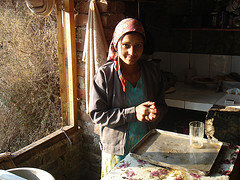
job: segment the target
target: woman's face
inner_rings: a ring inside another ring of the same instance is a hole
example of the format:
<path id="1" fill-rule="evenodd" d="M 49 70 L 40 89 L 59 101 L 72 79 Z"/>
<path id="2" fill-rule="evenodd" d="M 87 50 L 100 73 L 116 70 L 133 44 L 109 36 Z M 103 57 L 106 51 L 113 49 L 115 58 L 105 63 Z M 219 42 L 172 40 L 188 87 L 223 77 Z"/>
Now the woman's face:
<path id="1" fill-rule="evenodd" d="M 138 61 L 141 56 L 143 52 L 143 39 L 141 35 L 137 33 L 131 33 L 127 34 L 118 42 L 117 47 L 118 55 L 123 62 L 128 65 L 133 65 Z"/>

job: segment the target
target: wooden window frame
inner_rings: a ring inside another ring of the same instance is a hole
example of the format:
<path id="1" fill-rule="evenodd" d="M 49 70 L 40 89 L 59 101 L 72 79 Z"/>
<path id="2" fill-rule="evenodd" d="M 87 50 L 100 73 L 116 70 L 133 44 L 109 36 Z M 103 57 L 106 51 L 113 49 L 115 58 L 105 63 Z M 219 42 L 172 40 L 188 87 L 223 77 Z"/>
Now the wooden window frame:
<path id="1" fill-rule="evenodd" d="M 77 70 L 76 49 L 75 32 L 74 9 L 74 0 L 64 0 L 62 5 L 62 0 L 56 0 L 57 11 L 58 39 L 58 48 L 59 66 L 60 86 L 61 101 L 62 113 L 62 117 L 65 122 L 71 126 L 76 127 L 77 125 Z"/>
<path id="2" fill-rule="evenodd" d="M 60 91 L 61 101 L 61 106 L 62 116 L 63 120 L 67 125 L 45 137 L 17 151 L 12 153 L 14 159 L 15 165 L 23 161 L 23 159 L 27 158 L 32 155 L 36 152 L 39 152 L 45 148 L 65 138 L 69 137 L 65 137 L 73 133 L 78 129 L 77 90 L 77 66 L 76 49 L 75 32 L 74 9 L 74 0 L 55 0 L 56 4 L 57 26 L 58 51 L 59 65 Z"/>

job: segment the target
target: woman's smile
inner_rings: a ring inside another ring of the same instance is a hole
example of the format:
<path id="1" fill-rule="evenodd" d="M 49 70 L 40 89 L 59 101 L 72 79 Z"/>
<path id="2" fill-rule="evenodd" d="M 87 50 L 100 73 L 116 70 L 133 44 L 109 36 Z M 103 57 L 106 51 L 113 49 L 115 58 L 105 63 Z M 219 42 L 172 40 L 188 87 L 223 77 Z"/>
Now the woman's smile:
<path id="1" fill-rule="evenodd" d="M 136 63 L 138 61 L 142 54 L 143 50 L 143 38 L 140 34 L 136 33 L 128 33 L 130 34 L 126 34 L 119 42 L 117 47 L 118 53 L 118 54 L 120 58 L 125 64 L 132 65 Z"/>

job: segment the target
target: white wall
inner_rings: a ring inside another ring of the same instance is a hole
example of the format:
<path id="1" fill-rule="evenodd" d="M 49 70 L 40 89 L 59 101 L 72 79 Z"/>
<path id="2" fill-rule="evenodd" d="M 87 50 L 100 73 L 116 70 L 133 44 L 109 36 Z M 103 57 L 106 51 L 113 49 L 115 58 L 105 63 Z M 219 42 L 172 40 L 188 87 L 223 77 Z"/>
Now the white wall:
<path id="1" fill-rule="evenodd" d="M 199 54 L 185 53 L 179 53 L 159 52 L 154 52 L 152 56 L 148 58 L 159 59 L 161 59 L 160 68 L 165 71 L 168 71 L 174 73 L 177 77 L 177 81 L 184 81 L 184 75 L 188 68 L 190 63 L 192 68 L 195 73 L 195 75 L 203 77 L 215 77 L 218 75 L 222 75 L 227 74 L 231 72 L 235 72 L 240 74 L 240 56 L 220 55 Z"/>

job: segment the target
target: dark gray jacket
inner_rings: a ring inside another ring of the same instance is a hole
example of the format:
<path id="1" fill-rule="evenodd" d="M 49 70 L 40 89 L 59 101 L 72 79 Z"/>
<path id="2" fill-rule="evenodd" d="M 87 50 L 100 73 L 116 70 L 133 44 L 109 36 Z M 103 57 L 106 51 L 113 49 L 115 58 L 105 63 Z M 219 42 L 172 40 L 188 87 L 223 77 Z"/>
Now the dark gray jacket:
<path id="1" fill-rule="evenodd" d="M 137 122 L 136 113 L 136 107 L 126 107 L 126 97 L 124 93 L 117 73 L 114 68 L 114 61 L 109 61 L 98 69 L 98 72 L 96 73 L 91 94 L 90 101 L 90 116 L 94 123 L 100 125 L 100 130 L 101 150 L 108 153 L 118 155 L 124 155 L 124 150 L 128 128 L 128 122 Z M 163 77 L 161 72 L 154 63 L 146 61 L 139 61 L 141 68 L 141 75 L 142 73 L 144 87 L 147 94 L 146 96 L 148 101 L 154 101 L 160 108 L 161 113 L 159 119 L 153 123 L 148 123 L 149 127 L 149 130 L 155 128 L 158 123 L 163 117 L 167 110 L 167 106 L 165 102 L 164 93 L 164 82 Z"/>

